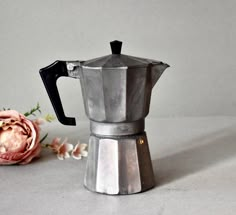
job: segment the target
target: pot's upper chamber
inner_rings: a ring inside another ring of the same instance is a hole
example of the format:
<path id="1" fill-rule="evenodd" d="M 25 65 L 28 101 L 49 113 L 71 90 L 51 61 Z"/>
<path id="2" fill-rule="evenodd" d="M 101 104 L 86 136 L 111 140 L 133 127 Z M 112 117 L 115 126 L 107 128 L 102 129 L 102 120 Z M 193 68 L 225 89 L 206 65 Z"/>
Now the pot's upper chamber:
<path id="1" fill-rule="evenodd" d="M 145 118 L 149 111 L 149 107 L 152 88 L 163 72 L 168 66 L 167 64 L 157 61 L 146 59 L 120 54 L 122 42 L 114 41 L 111 44 L 112 54 L 84 62 L 82 66 L 81 83 L 86 113 L 91 120 L 102 122 L 129 122 L 139 120 Z"/>

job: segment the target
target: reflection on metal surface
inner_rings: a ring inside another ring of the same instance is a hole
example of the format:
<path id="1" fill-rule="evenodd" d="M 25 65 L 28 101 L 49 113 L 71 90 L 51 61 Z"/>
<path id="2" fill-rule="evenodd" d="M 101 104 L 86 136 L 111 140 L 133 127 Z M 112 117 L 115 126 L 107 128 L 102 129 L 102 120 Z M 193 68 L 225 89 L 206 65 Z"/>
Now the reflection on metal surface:
<path id="1" fill-rule="evenodd" d="M 118 136 L 131 135 L 141 133 L 144 131 L 144 120 L 143 119 L 136 121 L 132 122 L 118 123 L 104 123 L 92 121 L 90 121 L 90 129 L 93 134 L 101 136 Z"/>
<path id="2" fill-rule="evenodd" d="M 107 138 L 99 137 L 91 135 L 89 143 L 89 152 L 84 183 L 87 188 L 92 191 L 114 195 L 119 194 L 129 194 L 141 192 L 149 189 L 154 186 L 154 177 L 148 144 L 143 144 L 139 148 L 140 140 L 147 142 L 145 133 L 133 136 L 126 136 L 122 138 L 113 138 L 115 137 Z"/>

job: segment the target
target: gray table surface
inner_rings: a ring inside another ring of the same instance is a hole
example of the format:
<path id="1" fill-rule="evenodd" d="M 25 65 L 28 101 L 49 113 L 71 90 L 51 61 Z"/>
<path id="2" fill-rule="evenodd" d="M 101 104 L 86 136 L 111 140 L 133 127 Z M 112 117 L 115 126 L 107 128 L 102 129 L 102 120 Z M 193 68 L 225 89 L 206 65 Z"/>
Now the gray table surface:
<path id="1" fill-rule="evenodd" d="M 43 151 L 41 158 L 25 166 L 0 166 L 0 214 L 4 215 L 23 214 L 41 214 L 59 215 L 88 214 L 147 214 L 154 215 L 189 214 L 236 215 L 236 117 L 194 117 L 192 118 L 162 118 L 146 120 L 146 127 L 156 180 L 156 187 L 144 193 L 122 196 L 110 196 L 90 192 L 83 187 L 83 181 L 86 159 L 80 160 L 69 159 L 62 161 L 58 160 L 55 155 L 48 151 Z M 55 136 L 68 137 L 71 142 L 75 144 L 78 139 L 86 143 L 89 135 L 88 122 L 79 122 L 78 127 L 66 127 L 56 122 L 43 127 L 43 131 L 49 131 L 49 139 Z"/>

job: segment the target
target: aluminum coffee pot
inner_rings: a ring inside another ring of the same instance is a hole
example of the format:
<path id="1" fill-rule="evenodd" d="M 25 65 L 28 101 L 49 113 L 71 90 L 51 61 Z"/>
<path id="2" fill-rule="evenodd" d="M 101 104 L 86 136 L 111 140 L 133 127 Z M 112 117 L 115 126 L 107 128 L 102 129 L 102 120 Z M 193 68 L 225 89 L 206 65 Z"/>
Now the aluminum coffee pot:
<path id="1" fill-rule="evenodd" d="M 110 42 L 112 54 L 98 58 L 86 61 L 57 61 L 39 71 L 58 119 L 62 124 L 69 125 L 76 125 L 75 118 L 65 116 L 57 87 L 56 82 L 59 77 L 64 76 L 80 79 L 85 111 L 90 121 L 90 126 L 91 134 L 89 140 L 89 144 L 88 157 L 84 181 L 85 187 L 92 191 L 109 194 L 130 194 L 144 191 L 154 186 L 154 177 L 147 139 L 145 131 L 144 120 L 148 114 L 152 89 L 164 71 L 169 65 L 159 61 L 147 59 L 121 54 L 121 50 L 122 42 L 118 41 Z"/>

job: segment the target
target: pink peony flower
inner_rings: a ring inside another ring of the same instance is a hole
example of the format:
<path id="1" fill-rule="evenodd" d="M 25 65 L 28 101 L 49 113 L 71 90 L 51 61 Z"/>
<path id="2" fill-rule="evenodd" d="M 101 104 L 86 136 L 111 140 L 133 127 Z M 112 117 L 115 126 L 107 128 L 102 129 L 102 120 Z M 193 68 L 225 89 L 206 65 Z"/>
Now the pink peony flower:
<path id="1" fill-rule="evenodd" d="M 67 142 L 67 139 L 65 139 L 61 144 L 60 141 L 61 139 L 57 137 L 56 138 L 55 137 L 50 145 L 50 147 L 56 154 L 57 152 L 57 156 L 59 160 L 63 160 L 70 157 L 70 156 L 69 152 L 73 150 L 73 145 Z"/>
<path id="2" fill-rule="evenodd" d="M 23 115 L 14 110 L 7 110 L 5 111 L 0 111 L 0 165 L 19 164 L 26 164 L 30 162 L 34 158 L 39 156 L 41 149 L 39 133 L 39 128 L 38 124 L 37 124 L 32 121 L 28 119 Z"/>
<path id="3" fill-rule="evenodd" d="M 87 157 L 88 154 L 87 149 L 87 144 L 83 143 L 82 144 L 78 143 L 75 147 L 71 154 L 72 154 L 72 156 L 73 158 L 78 160 L 82 158 L 83 157 Z"/>

